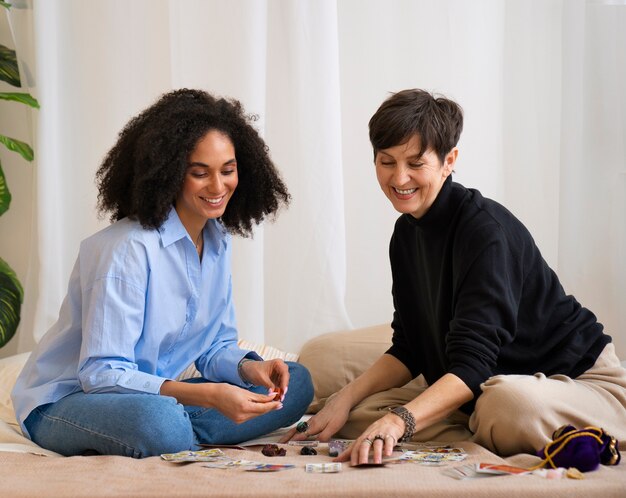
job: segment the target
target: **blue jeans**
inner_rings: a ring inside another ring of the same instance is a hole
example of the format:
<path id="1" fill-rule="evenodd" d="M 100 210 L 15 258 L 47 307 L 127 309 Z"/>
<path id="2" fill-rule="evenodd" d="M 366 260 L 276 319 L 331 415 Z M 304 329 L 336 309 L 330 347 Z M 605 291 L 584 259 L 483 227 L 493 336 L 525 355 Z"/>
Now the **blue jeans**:
<path id="1" fill-rule="evenodd" d="M 173 397 L 150 394 L 127 394 L 111 393 L 87 394 L 80 392 L 68 396 L 56 402 L 38 407 L 26 418 L 25 425 L 33 441 L 43 447 L 67 456 L 90 454 L 120 455 L 140 458 L 198 448 L 197 444 L 235 444 L 255 438 L 294 423 L 304 414 L 313 397 L 313 387 L 308 369 L 297 363 L 287 362 L 290 374 L 289 388 L 281 409 L 269 412 L 240 424 L 236 424 L 216 410 L 193 406 L 183 406 Z M 252 387 L 250 391 L 266 394 L 267 387 Z M 204 379 L 190 379 L 186 382 L 209 382 Z"/>

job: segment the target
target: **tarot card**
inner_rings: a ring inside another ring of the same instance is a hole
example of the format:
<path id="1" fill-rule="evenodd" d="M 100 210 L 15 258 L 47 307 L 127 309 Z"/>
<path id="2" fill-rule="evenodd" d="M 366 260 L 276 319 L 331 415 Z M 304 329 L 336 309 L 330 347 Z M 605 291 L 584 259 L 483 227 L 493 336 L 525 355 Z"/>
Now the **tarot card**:
<path id="1" fill-rule="evenodd" d="M 419 447 L 414 450 L 415 452 L 430 453 L 440 453 L 447 454 L 451 453 L 456 454 L 466 454 L 465 450 L 461 448 L 455 448 L 447 445 L 445 446 L 429 446 Z"/>
<path id="2" fill-rule="evenodd" d="M 425 450 L 405 451 L 399 458 L 403 460 L 407 460 L 424 464 L 439 464 L 462 461 L 467 457 L 465 451 L 459 448 L 438 448 L 433 451 Z"/>
<path id="3" fill-rule="evenodd" d="M 468 464 L 455 467 L 444 470 L 442 473 L 450 477 L 461 480 L 466 479 L 472 479 L 497 476 L 510 475 L 522 475 L 530 473 L 530 470 L 503 464 L 476 463 L 478 464 Z"/>
<path id="4" fill-rule="evenodd" d="M 386 465 L 386 462 L 376 463 L 372 462 L 369 462 L 365 463 L 359 463 L 355 465 L 351 466 L 357 468 L 376 467 L 382 467 Z"/>
<path id="5" fill-rule="evenodd" d="M 463 465 L 450 468 L 447 468 L 441 473 L 448 476 L 459 480 L 472 479 L 494 476 L 496 474 L 480 474 L 476 472 L 476 466 L 472 464 Z"/>
<path id="6" fill-rule="evenodd" d="M 342 464 L 339 462 L 333 462 L 331 463 L 310 463 L 305 465 L 305 472 L 310 473 L 336 473 L 342 471 Z"/>
<path id="7" fill-rule="evenodd" d="M 220 448 L 233 449 L 242 450 L 246 449 L 242 446 L 238 445 L 231 445 L 211 444 L 207 444 L 204 443 L 197 445 L 203 448 L 211 449 L 212 448 Z"/>
<path id="8" fill-rule="evenodd" d="M 493 474 L 500 475 L 520 475 L 529 473 L 530 471 L 527 469 L 512 466 L 504 464 L 500 464 L 478 463 L 476 466 L 476 471 L 479 473 Z"/>
<path id="9" fill-rule="evenodd" d="M 259 472 L 273 472 L 291 469 L 296 467 L 292 464 L 269 464 L 263 463 L 246 469 L 246 471 Z"/>
<path id="10" fill-rule="evenodd" d="M 239 467 L 248 467 L 257 466 L 262 464 L 262 462 L 245 460 L 220 459 L 213 462 L 209 462 L 202 465 L 203 467 L 219 469 L 229 469 Z"/>
<path id="11" fill-rule="evenodd" d="M 200 462 L 213 461 L 217 458 L 225 456 L 224 454 L 220 449 L 215 448 L 211 449 L 194 451 L 183 451 L 175 453 L 165 454 L 161 454 L 161 458 L 164 460 L 175 463 L 192 462 Z"/>

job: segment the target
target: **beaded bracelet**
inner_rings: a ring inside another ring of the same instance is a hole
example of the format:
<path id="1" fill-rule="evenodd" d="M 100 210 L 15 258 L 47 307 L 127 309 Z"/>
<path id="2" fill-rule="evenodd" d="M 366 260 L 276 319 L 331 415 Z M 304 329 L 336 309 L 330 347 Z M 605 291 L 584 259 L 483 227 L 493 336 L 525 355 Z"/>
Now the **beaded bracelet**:
<path id="1" fill-rule="evenodd" d="M 409 441 L 415 432 L 416 423 L 415 419 L 410 411 L 403 406 L 396 406 L 398 407 L 389 408 L 390 412 L 395 414 L 403 420 L 405 424 L 405 429 L 404 433 L 401 438 L 399 438 L 398 442 L 404 442 Z"/>

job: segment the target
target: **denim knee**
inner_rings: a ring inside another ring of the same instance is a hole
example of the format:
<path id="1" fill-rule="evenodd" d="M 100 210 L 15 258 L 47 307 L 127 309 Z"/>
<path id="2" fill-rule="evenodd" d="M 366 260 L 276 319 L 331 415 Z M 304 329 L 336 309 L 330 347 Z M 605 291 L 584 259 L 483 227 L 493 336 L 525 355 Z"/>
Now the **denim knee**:
<path id="1" fill-rule="evenodd" d="M 80 392 L 68 396 L 54 403 L 35 408 L 26 421 L 26 426 L 35 442 L 46 448 L 68 456 L 90 453 L 110 455 L 118 455 L 139 458 L 190 449 L 195 443 L 195 437 L 191 424 L 183 406 L 178 404 L 174 398 L 159 395 L 139 394 L 87 394 Z"/>
<path id="2" fill-rule="evenodd" d="M 285 397 L 283 409 L 286 409 L 297 420 L 305 413 L 313 398 L 314 390 L 311 376 L 307 368 L 298 363 L 292 362 L 286 362 L 289 368 L 290 378 L 287 397 Z"/>
<path id="3" fill-rule="evenodd" d="M 175 398 L 164 396 L 156 396 L 137 407 L 127 420 L 129 424 L 129 445 L 135 448 L 140 458 L 159 455 L 165 453 L 173 453 L 191 449 L 195 444 L 194 432 L 187 413 L 182 405 L 177 402 Z"/>

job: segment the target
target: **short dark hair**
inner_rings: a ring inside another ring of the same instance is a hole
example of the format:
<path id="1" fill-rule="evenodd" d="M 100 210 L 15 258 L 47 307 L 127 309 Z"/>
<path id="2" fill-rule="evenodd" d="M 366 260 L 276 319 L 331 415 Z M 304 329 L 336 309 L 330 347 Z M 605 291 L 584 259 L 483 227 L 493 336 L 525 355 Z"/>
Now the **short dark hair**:
<path id="1" fill-rule="evenodd" d="M 393 94 L 384 101 L 369 121 L 369 134 L 375 157 L 378 151 L 406 143 L 413 135 L 418 135 L 421 141 L 420 155 L 430 148 L 434 151 L 442 162 L 447 154 L 458 143 L 463 127 L 463 110 L 457 103 L 442 96 L 437 96 L 420 89 L 407 89 Z"/>
<path id="2" fill-rule="evenodd" d="M 211 130 L 217 130 L 228 136 L 233 143 L 238 167 L 238 184 L 220 220 L 229 232 L 245 236 L 252 235 L 253 223 L 258 224 L 268 215 L 276 212 L 280 206 L 289 204 L 290 196 L 269 155 L 269 149 L 251 123 L 258 117 L 245 114 L 240 102 L 233 99 L 217 98 L 201 90 L 181 89 L 164 94 L 151 106 L 129 121 L 120 133 L 116 143 L 106 156 L 96 175 L 98 186 L 98 208 L 100 213 L 109 212 L 112 222 L 126 217 L 138 220 L 145 228 L 157 228 L 161 226 L 182 187 L 190 155 L 200 140 Z"/>

